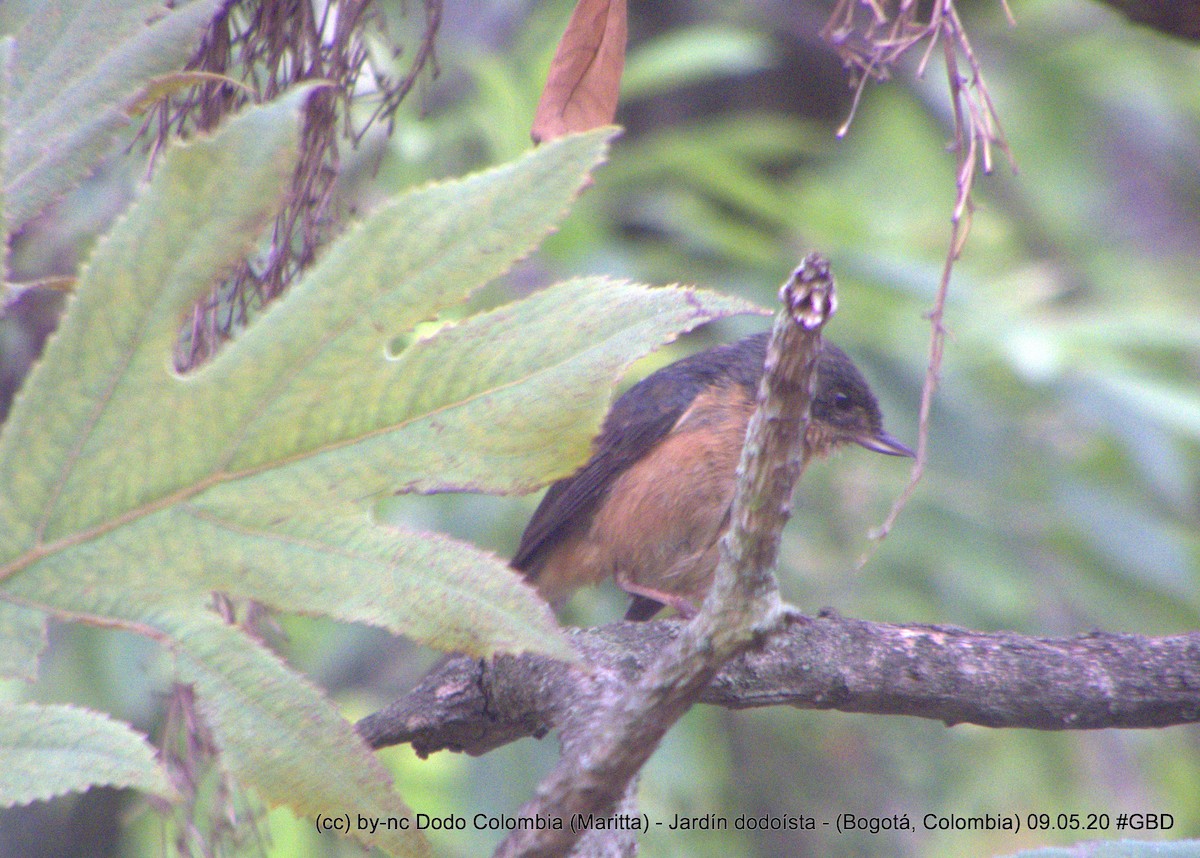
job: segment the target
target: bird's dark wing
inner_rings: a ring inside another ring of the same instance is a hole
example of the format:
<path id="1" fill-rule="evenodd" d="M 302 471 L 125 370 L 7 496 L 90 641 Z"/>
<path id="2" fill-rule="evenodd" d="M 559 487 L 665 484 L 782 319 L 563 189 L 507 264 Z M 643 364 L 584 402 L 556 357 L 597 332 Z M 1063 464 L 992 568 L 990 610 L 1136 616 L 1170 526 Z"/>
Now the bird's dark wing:
<path id="1" fill-rule="evenodd" d="M 552 485 L 527 525 L 511 565 L 518 570 L 529 570 L 535 574 L 538 557 L 542 550 L 554 546 L 576 526 L 586 526 L 616 478 L 669 433 L 690 400 L 680 402 L 654 397 L 639 397 L 635 402 L 627 401 L 635 386 L 617 401 L 605 422 L 591 458 L 577 473 Z"/>
<path id="2" fill-rule="evenodd" d="M 540 557 L 576 528 L 586 527 L 616 478 L 665 438 L 701 390 L 721 380 L 732 379 L 753 389 L 762 371 L 765 354 L 767 333 L 750 336 L 735 344 L 715 347 L 667 366 L 630 388 L 614 403 L 595 442 L 593 456 L 579 471 L 551 486 L 527 526 L 511 565 L 536 577 Z"/>

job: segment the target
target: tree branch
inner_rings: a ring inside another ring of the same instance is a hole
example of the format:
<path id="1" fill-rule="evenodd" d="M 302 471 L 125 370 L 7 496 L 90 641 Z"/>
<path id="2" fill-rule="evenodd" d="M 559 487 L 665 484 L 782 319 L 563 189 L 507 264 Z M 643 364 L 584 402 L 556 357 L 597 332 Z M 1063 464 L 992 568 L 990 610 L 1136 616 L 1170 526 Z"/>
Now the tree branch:
<path id="1" fill-rule="evenodd" d="M 1118 10 L 1133 22 L 1146 25 L 1158 31 L 1181 39 L 1193 41 L 1200 40 L 1200 6 L 1194 3 L 1171 0 L 1099 0 L 1103 3 Z"/>
<path id="2" fill-rule="evenodd" d="M 735 709 L 777 705 L 884 715 L 907 715 L 957 723 L 1050 730 L 1159 727 L 1200 722 L 1200 633 L 1160 637 L 1096 632 L 1069 638 L 1038 638 L 1007 632 L 983 633 L 948 626 L 894 625 L 821 614 L 793 624 L 764 645 L 726 664 L 699 696 L 700 701 Z M 590 668 L 587 674 L 538 655 L 505 656 L 488 663 L 457 656 L 426 677 L 411 694 L 359 722 L 359 732 L 373 748 L 410 741 L 420 755 L 449 749 L 478 755 L 525 736 L 542 736 L 560 724 L 595 694 L 595 686 L 628 687 L 641 680 L 651 663 L 681 635 L 681 623 L 666 619 L 649 623 L 620 623 L 572 632 L 572 642 Z"/>

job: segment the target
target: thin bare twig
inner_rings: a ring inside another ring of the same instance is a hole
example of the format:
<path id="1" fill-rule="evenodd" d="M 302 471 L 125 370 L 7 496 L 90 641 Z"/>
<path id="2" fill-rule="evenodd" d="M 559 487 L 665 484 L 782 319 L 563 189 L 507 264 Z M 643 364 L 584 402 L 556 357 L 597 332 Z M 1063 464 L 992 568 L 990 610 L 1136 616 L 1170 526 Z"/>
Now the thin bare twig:
<path id="1" fill-rule="evenodd" d="M 931 326 L 928 364 L 921 397 L 917 453 L 906 485 L 883 522 L 871 532 L 872 546 L 860 560 L 864 564 L 881 539 L 886 536 L 913 494 L 926 468 L 931 402 L 937 387 L 947 331 L 943 321 L 952 272 L 970 231 L 973 191 L 979 168 L 986 174 L 993 169 L 992 146 L 1000 148 L 1015 171 L 1015 164 L 978 59 L 961 22 L 954 0 L 935 0 L 926 20 L 920 18 L 916 0 L 901 0 L 893 5 L 870 0 L 839 0 L 822 32 L 851 71 L 855 94 L 849 117 L 837 132 L 840 137 L 848 131 L 867 79 L 887 80 L 893 65 L 915 46 L 926 43 L 915 73 L 922 76 L 937 44 L 942 46 L 954 124 L 951 149 L 956 155 L 956 190 L 948 247 L 934 303 L 927 315 Z M 1010 23 L 1013 19 L 1005 1 L 1001 1 Z"/>

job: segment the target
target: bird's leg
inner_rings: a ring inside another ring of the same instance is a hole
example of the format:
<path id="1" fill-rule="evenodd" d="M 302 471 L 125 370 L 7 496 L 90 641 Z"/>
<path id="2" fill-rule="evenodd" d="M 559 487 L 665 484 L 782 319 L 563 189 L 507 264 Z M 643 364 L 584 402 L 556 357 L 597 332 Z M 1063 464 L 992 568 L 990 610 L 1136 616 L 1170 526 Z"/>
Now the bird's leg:
<path id="1" fill-rule="evenodd" d="M 623 591 L 631 595 L 641 597 L 673 608 L 682 616 L 689 619 L 698 613 L 698 607 L 688 598 L 679 594 L 642 585 L 632 580 L 625 570 L 618 570 L 614 576 L 617 584 Z M 627 619 L 637 618 L 627 615 Z"/>

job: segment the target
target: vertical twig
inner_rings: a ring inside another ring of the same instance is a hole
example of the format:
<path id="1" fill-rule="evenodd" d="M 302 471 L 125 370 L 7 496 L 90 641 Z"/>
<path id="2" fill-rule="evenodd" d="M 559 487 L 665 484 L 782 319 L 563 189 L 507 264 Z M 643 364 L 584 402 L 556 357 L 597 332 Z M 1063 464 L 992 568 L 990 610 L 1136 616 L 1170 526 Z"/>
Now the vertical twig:
<path id="1" fill-rule="evenodd" d="M 954 122 L 952 150 L 956 157 L 956 193 L 947 252 L 933 306 L 927 314 L 931 326 L 928 364 L 921 398 L 917 452 L 908 483 L 881 524 L 870 533 L 874 544 L 885 537 L 910 499 L 926 468 L 931 404 L 938 382 L 946 335 L 943 317 L 954 264 L 959 258 L 970 230 L 973 188 L 979 166 L 988 174 L 992 168 L 992 145 L 1001 148 L 1015 172 L 1015 166 L 980 65 L 958 15 L 954 0 L 935 0 L 926 21 L 919 20 L 917 3 L 901 0 L 891 18 L 878 3 L 871 2 L 864 22 L 857 21 L 860 5 L 856 0 L 839 0 L 822 33 L 858 78 L 850 117 L 837 132 L 844 136 L 856 109 L 867 77 L 886 80 L 894 63 L 920 42 L 928 43 L 916 69 L 921 77 L 938 42 L 942 45 Z M 1011 23 L 1012 17 L 1005 0 L 1000 0 Z M 970 75 L 960 73 L 960 60 L 964 62 Z M 868 560 L 873 547 L 860 560 L 860 565 Z"/>

